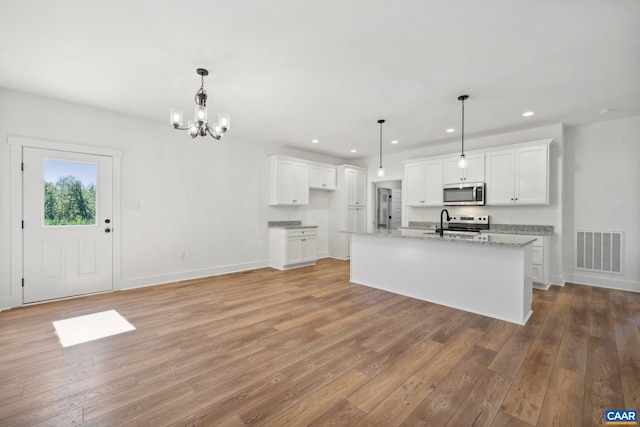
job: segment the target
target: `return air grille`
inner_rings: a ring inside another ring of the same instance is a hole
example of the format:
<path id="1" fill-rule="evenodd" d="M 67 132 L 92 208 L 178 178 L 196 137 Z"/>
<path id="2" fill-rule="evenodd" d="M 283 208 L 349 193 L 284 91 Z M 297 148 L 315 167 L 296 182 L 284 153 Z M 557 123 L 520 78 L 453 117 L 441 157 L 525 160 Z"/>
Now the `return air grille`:
<path id="1" fill-rule="evenodd" d="M 621 274 L 623 273 L 623 251 L 624 245 L 622 232 L 610 231 L 607 232 L 599 231 L 576 230 L 576 269 Z"/>

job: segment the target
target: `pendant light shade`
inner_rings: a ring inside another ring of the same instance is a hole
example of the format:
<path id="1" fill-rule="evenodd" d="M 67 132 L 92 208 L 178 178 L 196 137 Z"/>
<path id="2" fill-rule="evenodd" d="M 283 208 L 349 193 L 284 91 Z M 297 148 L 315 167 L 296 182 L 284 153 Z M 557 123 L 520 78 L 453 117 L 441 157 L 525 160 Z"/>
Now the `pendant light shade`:
<path id="1" fill-rule="evenodd" d="M 385 172 L 384 168 L 382 164 L 382 126 L 385 121 L 386 120 L 381 119 L 377 121 L 380 125 L 380 158 L 379 167 L 377 171 L 377 176 L 379 177 L 383 177 L 385 176 Z"/>
<path id="2" fill-rule="evenodd" d="M 464 153 L 464 102 L 467 98 L 468 100 L 468 95 L 462 95 L 458 97 L 458 100 L 461 101 L 462 107 L 462 115 L 461 138 L 461 154 L 458 161 L 458 167 L 461 168 L 466 168 L 467 166 L 467 162 Z"/>

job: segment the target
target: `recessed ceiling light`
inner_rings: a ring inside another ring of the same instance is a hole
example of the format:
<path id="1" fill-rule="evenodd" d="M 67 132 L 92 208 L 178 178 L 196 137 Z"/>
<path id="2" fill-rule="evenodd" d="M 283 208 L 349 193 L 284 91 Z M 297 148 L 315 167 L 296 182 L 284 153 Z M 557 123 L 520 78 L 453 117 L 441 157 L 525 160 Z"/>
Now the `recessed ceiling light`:
<path id="1" fill-rule="evenodd" d="M 446 129 L 447 134 L 448 133 L 451 133 L 455 131 L 455 129 L 453 128 L 450 128 Z"/>
<path id="2" fill-rule="evenodd" d="M 522 114 L 523 117 L 530 117 L 534 115 L 534 112 L 532 111 L 527 111 Z"/>
<path id="3" fill-rule="evenodd" d="M 357 150 L 355 149 L 351 149 L 350 152 L 353 153 L 357 152 Z"/>
<path id="4" fill-rule="evenodd" d="M 311 142 L 315 144 L 317 144 L 319 142 L 318 139 L 313 139 Z"/>
<path id="5" fill-rule="evenodd" d="M 616 110 L 613 108 L 604 108 L 599 111 L 600 114 L 607 114 L 612 112 Z"/>
<path id="6" fill-rule="evenodd" d="M 392 142 L 391 140 L 391 144 L 398 144 L 398 141 L 397 140 L 393 140 Z"/>

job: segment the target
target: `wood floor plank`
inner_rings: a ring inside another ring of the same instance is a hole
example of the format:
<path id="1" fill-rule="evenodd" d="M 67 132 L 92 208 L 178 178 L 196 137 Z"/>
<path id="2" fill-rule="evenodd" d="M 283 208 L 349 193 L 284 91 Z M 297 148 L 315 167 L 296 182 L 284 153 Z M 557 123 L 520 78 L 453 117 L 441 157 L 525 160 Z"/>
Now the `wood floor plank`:
<path id="1" fill-rule="evenodd" d="M 323 414 L 310 423 L 308 427 L 313 427 L 328 426 L 337 427 L 341 426 L 346 427 L 354 427 L 365 415 L 365 413 L 346 400 L 342 400 L 337 404 L 335 405 Z"/>
<path id="2" fill-rule="evenodd" d="M 536 424 L 546 393 L 549 379 L 551 375 L 566 322 L 567 315 L 561 312 L 553 312 L 548 315 L 525 360 L 514 379 L 509 394 L 502 404 L 502 409 L 511 415 L 533 425 Z"/>
<path id="3" fill-rule="evenodd" d="M 406 356 L 389 367 L 384 375 L 378 375 L 348 396 L 348 401 L 352 403 L 364 412 L 368 413 L 377 405 L 384 400 L 396 389 L 403 383 L 412 376 L 417 369 L 423 366 L 437 353 L 441 350 L 444 345 L 435 341 L 430 340 L 426 340 L 408 352 Z"/>
<path id="4" fill-rule="evenodd" d="M 382 402 L 374 408 L 355 425 L 365 427 L 375 425 L 382 425 L 386 427 L 399 426 L 410 416 L 415 409 L 436 387 L 430 384 L 418 377 L 412 375 L 397 388 L 384 398 Z"/>
<path id="5" fill-rule="evenodd" d="M 322 258 L 316 266 L 283 272 L 268 268 L 28 306 L 0 312 L 0 426 L 56 425 L 133 426 L 152 425 L 196 426 L 283 425 L 408 426 L 425 425 L 493 425 L 497 426 L 602 425 L 604 409 L 640 407 L 640 294 L 574 284 L 533 291 L 533 316 L 525 327 L 349 283 L 349 261 Z M 137 330 L 62 349 L 52 326 L 52 321 L 114 309 L 135 325 Z"/>
<path id="6" fill-rule="evenodd" d="M 468 395 L 446 425 L 450 427 L 465 426 L 489 426 L 494 419 L 513 381 L 513 378 L 487 368 L 481 377 Z"/>
<path id="7" fill-rule="evenodd" d="M 582 420 L 582 411 L 578 409 L 582 406 L 584 394 L 584 375 L 555 365 L 545 395 L 544 401 L 537 424 L 542 426 L 557 427 L 578 427 L 583 425 Z"/>
<path id="8" fill-rule="evenodd" d="M 415 409 L 412 414 L 427 425 L 436 426 L 444 426 L 454 414 L 471 391 L 497 353 L 484 348 L 476 346 L 471 349 L 436 387 Z"/>

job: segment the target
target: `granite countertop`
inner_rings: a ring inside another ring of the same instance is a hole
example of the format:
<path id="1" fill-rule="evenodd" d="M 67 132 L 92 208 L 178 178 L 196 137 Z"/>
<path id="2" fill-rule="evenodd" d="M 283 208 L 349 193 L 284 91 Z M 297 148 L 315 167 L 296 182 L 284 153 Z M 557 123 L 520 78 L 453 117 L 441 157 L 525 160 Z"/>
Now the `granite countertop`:
<path id="1" fill-rule="evenodd" d="M 554 226 L 544 225 L 529 225 L 507 224 L 490 224 L 488 231 L 483 229 L 482 233 L 505 234 L 513 234 L 549 236 L 553 234 L 554 230 Z M 421 221 L 409 221 L 408 227 L 400 227 L 397 229 L 430 229 L 439 228 L 440 224 L 435 222 Z"/>
<path id="2" fill-rule="evenodd" d="M 484 245 L 518 247 L 522 247 L 535 241 L 532 237 L 520 236 L 481 235 L 474 236 L 464 235 L 452 235 L 452 234 L 441 236 L 438 234 L 429 233 L 408 235 L 403 235 L 401 230 L 380 230 L 372 233 L 366 232 L 360 232 L 340 231 L 341 233 L 386 238 L 396 238 L 417 239 L 434 241 L 451 242 L 465 244 Z"/>
<path id="3" fill-rule="evenodd" d="M 318 228 L 318 225 L 302 225 L 302 221 L 268 221 L 268 228 L 276 228 L 289 229 L 310 228 Z"/>

